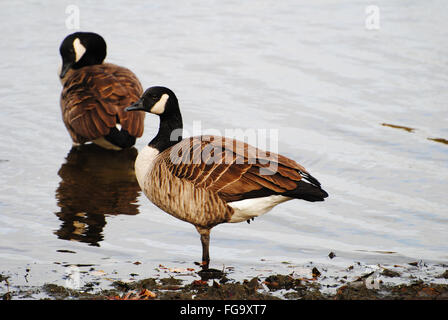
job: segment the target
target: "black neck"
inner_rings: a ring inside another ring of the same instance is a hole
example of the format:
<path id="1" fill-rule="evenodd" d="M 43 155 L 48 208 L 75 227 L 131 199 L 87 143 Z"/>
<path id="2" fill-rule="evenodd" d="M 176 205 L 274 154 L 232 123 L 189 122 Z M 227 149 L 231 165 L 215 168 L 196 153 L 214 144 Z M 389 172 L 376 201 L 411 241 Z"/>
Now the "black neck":
<path id="1" fill-rule="evenodd" d="M 170 110 L 168 114 L 163 113 L 160 117 L 160 122 L 158 134 L 157 133 L 156 137 L 147 145 L 155 148 L 161 152 L 170 147 L 176 144 L 182 140 L 182 131 L 183 127 L 182 118 L 177 101 L 173 101 L 168 100 L 171 105 L 166 108 Z"/>

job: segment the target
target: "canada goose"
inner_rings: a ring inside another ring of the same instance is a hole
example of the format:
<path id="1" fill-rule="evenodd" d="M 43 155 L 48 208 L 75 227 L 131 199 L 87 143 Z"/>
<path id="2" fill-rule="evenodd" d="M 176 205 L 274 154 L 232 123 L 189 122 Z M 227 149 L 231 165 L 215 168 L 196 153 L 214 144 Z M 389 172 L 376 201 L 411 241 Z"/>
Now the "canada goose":
<path id="1" fill-rule="evenodd" d="M 233 139 L 217 136 L 199 136 L 182 139 L 182 119 L 177 98 L 170 89 L 163 87 L 151 87 L 145 91 L 141 99 L 126 109 L 126 111 L 146 111 L 160 116 L 160 127 L 157 135 L 137 156 L 135 166 L 137 180 L 145 195 L 157 206 L 168 213 L 195 226 L 201 237 L 202 249 L 202 265 L 204 270 L 208 270 L 210 229 L 219 224 L 229 222 L 242 222 L 266 213 L 276 205 L 295 198 L 310 201 L 323 201 L 328 195 L 321 187 L 317 179 L 310 175 L 304 167 L 292 160 L 281 155 L 263 151 L 243 142 Z"/>
<path id="2" fill-rule="evenodd" d="M 103 63 L 106 56 L 106 44 L 103 38 L 98 34 L 89 32 L 77 32 L 67 36 L 62 43 L 59 50 L 62 58 L 62 65 L 59 74 L 63 87 L 60 102 L 64 123 L 75 145 L 83 144 L 90 141 L 104 148 L 118 150 L 130 147 L 134 145 L 137 137 L 142 135 L 144 127 L 144 113 L 129 114 L 123 109 L 138 100 L 143 91 L 142 87 L 138 79 L 129 69 L 108 63 Z"/>

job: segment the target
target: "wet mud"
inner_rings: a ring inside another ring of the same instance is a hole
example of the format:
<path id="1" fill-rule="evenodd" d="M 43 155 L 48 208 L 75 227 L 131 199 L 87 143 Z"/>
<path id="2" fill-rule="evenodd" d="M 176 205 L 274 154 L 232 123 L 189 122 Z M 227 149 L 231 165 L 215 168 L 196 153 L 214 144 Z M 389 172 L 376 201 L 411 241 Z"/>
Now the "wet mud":
<path id="1" fill-rule="evenodd" d="M 350 273 L 354 270 L 354 266 L 348 266 L 345 275 L 334 276 L 314 266 L 310 271 L 311 277 L 299 277 L 295 274 L 274 274 L 249 278 L 239 281 L 232 279 L 230 275 L 225 273 L 216 278 L 201 278 L 197 272 L 191 272 L 196 276 L 187 280 L 178 275 L 176 270 L 162 274 L 158 277 L 152 277 L 134 281 L 113 280 L 108 288 L 102 288 L 96 281 L 88 282 L 81 288 L 74 289 L 51 283 L 47 283 L 37 287 L 15 286 L 10 277 L 4 274 L 0 275 L 0 298 L 4 300 L 35 300 L 39 299 L 52 300 L 226 300 L 402 300 L 448 300 L 448 266 L 441 266 L 446 269 L 431 280 L 426 280 L 408 273 L 409 270 L 415 270 L 420 266 L 416 263 L 409 263 L 407 270 L 402 272 L 385 267 L 353 277 Z M 324 284 L 327 277 L 332 277 L 337 281 L 337 285 Z M 399 280 L 394 283 L 388 280 Z"/>

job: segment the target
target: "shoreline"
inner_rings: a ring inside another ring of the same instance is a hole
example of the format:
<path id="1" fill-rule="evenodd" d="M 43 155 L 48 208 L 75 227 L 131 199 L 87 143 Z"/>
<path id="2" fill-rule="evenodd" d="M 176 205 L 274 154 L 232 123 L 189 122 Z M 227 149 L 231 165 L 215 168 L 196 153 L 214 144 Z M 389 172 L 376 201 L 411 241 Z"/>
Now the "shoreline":
<path id="1" fill-rule="evenodd" d="M 355 273 L 355 266 L 348 266 L 343 274 L 333 275 L 327 270 L 316 267 L 310 268 L 308 276 L 299 275 L 292 272 L 288 274 L 278 274 L 274 272 L 254 277 L 250 276 L 240 281 L 233 279 L 231 273 L 227 272 L 210 279 L 202 278 L 193 268 L 181 269 L 165 268 L 165 272 L 153 277 L 144 278 L 140 280 L 110 280 L 110 285 L 106 286 L 95 280 L 87 281 L 81 288 L 72 288 L 52 283 L 45 283 L 37 286 L 15 285 L 13 279 L 4 272 L 0 273 L 0 299 L 7 300 L 448 300 L 448 266 L 442 265 L 437 275 L 431 275 L 430 279 L 421 276 L 422 267 L 415 263 L 410 263 L 406 266 L 382 266 L 363 273 Z"/>

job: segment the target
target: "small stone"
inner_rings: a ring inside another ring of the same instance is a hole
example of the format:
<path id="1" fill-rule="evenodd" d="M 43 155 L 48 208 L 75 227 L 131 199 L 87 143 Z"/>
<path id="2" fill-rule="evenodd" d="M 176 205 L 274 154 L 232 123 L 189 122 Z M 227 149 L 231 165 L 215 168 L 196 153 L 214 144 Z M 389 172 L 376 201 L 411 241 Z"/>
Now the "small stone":
<path id="1" fill-rule="evenodd" d="M 388 277 L 399 277 L 400 275 L 401 274 L 397 272 L 389 269 L 384 269 L 381 274 L 382 275 Z"/>
<path id="2" fill-rule="evenodd" d="M 315 267 L 312 269 L 312 274 L 313 278 L 318 278 L 321 274 L 319 270 Z"/>

